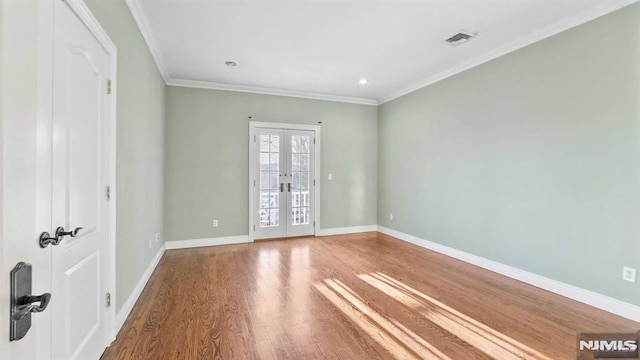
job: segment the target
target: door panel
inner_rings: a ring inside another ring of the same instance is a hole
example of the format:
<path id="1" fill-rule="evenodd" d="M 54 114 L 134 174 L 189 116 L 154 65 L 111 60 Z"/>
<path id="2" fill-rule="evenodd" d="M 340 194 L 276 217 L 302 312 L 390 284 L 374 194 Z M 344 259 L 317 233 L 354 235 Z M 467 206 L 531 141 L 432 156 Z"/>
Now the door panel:
<path id="1" fill-rule="evenodd" d="M 100 143 L 100 131 L 98 122 L 86 120 L 100 117 L 99 111 L 100 107 L 99 101 L 102 88 L 102 77 L 94 73 L 92 65 L 89 58 L 71 48 L 69 63 L 73 64 L 68 86 L 76 88 L 69 90 L 68 94 L 72 100 L 68 103 L 67 114 L 71 115 L 68 119 L 66 130 L 66 165 L 60 164 L 69 171 L 60 176 L 67 184 L 65 204 L 67 208 L 67 220 L 64 225 L 66 229 L 81 225 L 83 229 L 80 236 L 66 239 L 63 246 L 71 246 L 77 242 L 86 240 L 88 235 L 93 234 L 99 230 L 100 220 L 100 205 L 99 192 L 101 174 Z"/>
<path id="2" fill-rule="evenodd" d="M 107 103 L 106 84 L 109 66 L 108 55 L 91 32 L 64 1 L 56 1 L 55 7 L 54 54 L 52 184 L 52 225 L 63 226 L 67 232 L 82 226 L 76 237 L 65 236 L 60 244 L 52 248 L 52 359 L 98 359 L 105 348 L 105 319 L 107 315 L 105 299 L 105 261 L 108 221 L 108 209 L 104 191 L 107 184 Z"/>
<path id="3" fill-rule="evenodd" d="M 100 291 L 100 256 L 99 252 L 95 252 L 70 268 L 65 273 L 65 298 L 69 300 L 65 304 L 65 312 L 70 314 L 75 312 L 83 314 L 83 317 L 75 316 L 71 316 L 65 326 L 65 331 L 70 335 L 66 338 L 68 350 L 79 352 L 83 350 L 86 343 L 89 343 L 99 329 L 101 322 L 100 315 L 100 303 L 98 300 L 98 295 Z M 70 358 L 77 358 L 77 354 L 72 354 Z"/>
<path id="4" fill-rule="evenodd" d="M 254 237 L 259 239 L 310 235 L 314 235 L 314 148 L 314 131 L 308 131 L 259 128 L 255 130 L 254 163 L 254 223 L 256 227 Z"/>
<path id="5" fill-rule="evenodd" d="M 288 153 L 287 170 L 291 186 L 287 190 L 287 198 L 289 206 L 287 225 L 287 236 L 301 236 L 314 234 L 314 227 L 313 222 L 314 216 L 313 209 L 314 193 L 313 189 L 314 149 L 315 148 L 313 143 L 314 135 L 314 131 L 306 131 L 286 130 L 286 137 Z"/>
<path id="6" fill-rule="evenodd" d="M 76 46 L 70 46 L 67 53 L 69 83 L 68 93 L 70 100 L 67 104 L 68 114 L 74 114 L 67 119 L 69 125 L 66 127 L 68 172 L 65 177 L 69 181 L 67 195 L 68 215 L 70 224 L 83 224 L 85 233 L 89 231 L 95 231 L 98 225 L 99 206 L 100 202 L 97 196 L 99 192 L 101 167 L 100 151 L 101 139 L 100 122 L 86 120 L 100 117 L 100 95 L 103 90 L 103 79 L 98 69 L 100 64 L 95 62 L 89 53 L 90 49 L 86 49 Z"/>

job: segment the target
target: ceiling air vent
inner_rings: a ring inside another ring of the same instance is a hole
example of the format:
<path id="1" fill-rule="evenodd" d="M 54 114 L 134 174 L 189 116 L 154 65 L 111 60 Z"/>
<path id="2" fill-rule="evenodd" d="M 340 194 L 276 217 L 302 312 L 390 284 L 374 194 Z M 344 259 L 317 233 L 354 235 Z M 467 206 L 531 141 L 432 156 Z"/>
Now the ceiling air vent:
<path id="1" fill-rule="evenodd" d="M 456 34 L 447 39 L 446 38 L 446 42 L 452 45 L 458 45 L 463 43 L 467 41 L 471 38 L 475 36 L 477 34 L 464 32 L 460 32 Z"/>

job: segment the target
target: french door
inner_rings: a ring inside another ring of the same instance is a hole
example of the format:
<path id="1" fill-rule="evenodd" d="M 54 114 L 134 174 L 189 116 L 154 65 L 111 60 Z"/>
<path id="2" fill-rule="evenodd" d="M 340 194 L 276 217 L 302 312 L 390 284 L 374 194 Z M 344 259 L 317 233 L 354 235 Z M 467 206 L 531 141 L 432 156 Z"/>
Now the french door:
<path id="1" fill-rule="evenodd" d="M 315 223 L 315 131 L 309 130 L 276 129 L 272 128 L 256 128 L 254 132 L 253 161 L 254 166 L 253 173 L 253 209 L 254 239 L 261 239 L 313 235 Z"/>

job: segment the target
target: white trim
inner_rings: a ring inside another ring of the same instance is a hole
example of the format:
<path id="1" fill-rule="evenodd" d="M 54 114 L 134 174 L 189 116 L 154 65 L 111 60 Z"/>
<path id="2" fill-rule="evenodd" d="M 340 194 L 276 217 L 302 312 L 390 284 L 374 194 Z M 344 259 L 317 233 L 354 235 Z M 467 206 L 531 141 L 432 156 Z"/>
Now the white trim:
<path id="1" fill-rule="evenodd" d="M 149 22 L 143 10 L 139 0 L 126 0 L 126 3 L 142 35 L 153 58 L 159 71 L 165 82 L 168 83 L 170 76 L 161 53 L 157 44 L 157 41 L 149 24 Z"/>
<path id="2" fill-rule="evenodd" d="M 363 226 L 359 226 L 347 227 L 335 228 L 321 229 L 318 231 L 316 236 L 326 236 L 337 235 L 348 234 L 368 232 L 374 232 L 378 229 L 377 225 L 367 225 Z"/>
<path id="3" fill-rule="evenodd" d="M 322 145 L 321 126 L 317 125 L 313 125 L 316 127 L 315 133 L 314 168 L 314 187 L 315 191 L 314 198 L 314 232 L 316 235 L 321 227 L 321 186 L 322 182 L 321 165 L 321 155 Z"/>
<path id="4" fill-rule="evenodd" d="M 249 144 L 248 163 L 249 167 L 248 190 L 248 196 L 249 201 L 248 222 L 249 226 L 248 231 L 248 241 L 253 243 L 254 239 L 255 226 L 254 217 L 254 164 L 255 166 L 254 158 L 255 144 L 253 140 L 255 133 L 256 128 L 253 122 L 249 122 Z"/>
<path id="5" fill-rule="evenodd" d="M 108 255 L 107 263 L 109 267 L 107 275 L 109 279 L 107 286 L 112 298 L 115 299 L 117 290 L 117 264 L 116 260 L 117 228 L 117 159 L 116 155 L 117 151 L 117 95 L 118 97 L 117 62 L 118 57 L 117 50 L 114 44 L 110 64 L 111 94 L 108 95 L 110 104 L 109 115 L 109 138 L 108 142 L 109 148 L 108 160 L 109 164 L 108 184 L 110 191 L 110 198 L 108 202 L 109 212 L 108 247 L 107 251 Z M 115 305 L 108 309 L 110 316 L 109 322 L 107 325 L 107 346 L 114 340 L 119 329 L 116 328 L 116 309 Z"/>
<path id="6" fill-rule="evenodd" d="M 249 179 L 248 183 L 249 191 L 249 223 L 248 236 L 249 242 L 254 242 L 254 233 L 253 228 L 255 224 L 253 215 L 254 207 L 254 188 L 253 184 L 254 176 L 254 141 L 251 141 L 255 135 L 255 130 L 258 128 L 284 129 L 296 130 L 315 131 L 314 172 L 315 183 L 314 206 L 314 218 L 315 224 L 314 231 L 314 235 L 317 235 L 321 226 L 320 216 L 321 212 L 321 154 L 321 126 L 317 125 L 262 122 L 258 121 L 249 121 Z"/>
<path id="7" fill-rule="evenodd" d="M 92 33 L 103 47 L 107 50 L 110 56 L 117 54 L 117 48 L 103 28 L 87 6 L 83 0 L 64 0 L 73 10 Z M 115 73 L 111 75 L 115 78 Z"/>
<path id="8" fill-rule="evenodd" d="M 173 86 L 195 88 L 229 91 L 260 94 L 300 98 L 318 100 L 331 101 L 358 104 L 374 106 L 378 106 L 378 101 L 373 99 L 350 97 L 335 95 L 324 94 L 287 90 L 239 85 L 202 81 L 178 79 L 169 79 L 166 85 Z"/>
<path id="9" fill-rule="evenodd" d="M 53 230 L 52 221 L 52 148 L 52 128 L 53 90 L 54 2 L 47 0 L 38 0 L 37 61 L 37 118 L 36 129 L 38 145 L 36 152 L 36 224 L 38 231 Z M 53 312 L 51 310 L 42 312 L 33 325 L 35 331 L 36 341 L 35 358 L 46 360 L 51 359 L 52 341 L 52 318 Z M 42 264 L 42 270 L 47 272 L 51 276 L 35 276 L 33 286 L 34 291 L 50 291 L 53 282 L 52 269 L 52 246 L 44 249 L 37 249 L 37 264 Z"/>
<path id="10" fill-rule="evenodd" d="M 116 334 L 119 332 L 134 306 L 160 261 L 165 251 L 165 245 L 163 244 L 158 250 L 156 254 L 149 264 L 146 270 L 141 277 L 125 302 L 117 313 L 116 320 Z M 112 308 L 115 308 L 115 297 L 112 292 Z"/>
<path id="11" fill-rule="evenodd" d="M 254 128 L 282 129 L 287 130 L 292 130 L 315 131 L 319 131 L 321 126 L 315 125 L 304 124 L 284 123 L 254 121 L 250 121 L 250 126 Z"/>
<path id="12" fill-rule="evenodd" d="M 167 250 L 192 248 L 199 247 L 214 246 L 235 244 L 246 243 L 250 243 L 248 235 L 239 235 L 237 236 L 233 236 L 210 238 L 205 238 L 182 240 L 166 241 L 165 244 Z"/>
<path id="13" fill-rule="evenodd" d="M 640 323 L 640 306 L 635 305 L 578 287 L 532 273 L 507 265 L 471 254 L 395 230 L 380 226 L 378 226 L 378 231 L 382 233 L 454 258 L 523 282 L 571 299 L 578 301 L 609 312 L 635 321 Z"/>
<path id="14" fill-rule="evenodd" d="M 560 33 L 617 10 L 629 5 L 639 0 L 623 0 L 621 1 L 602 1 L 599 7 L 592 8 L 569 18 L 519 39 L 509 44 L 494 49 L 484 54 L 480 55 L 461 65 L 450 68 L 390 94 L 382 98 L 378 105 L 380 105 L 455 75 L 480 65 L 527 46 Z"/>

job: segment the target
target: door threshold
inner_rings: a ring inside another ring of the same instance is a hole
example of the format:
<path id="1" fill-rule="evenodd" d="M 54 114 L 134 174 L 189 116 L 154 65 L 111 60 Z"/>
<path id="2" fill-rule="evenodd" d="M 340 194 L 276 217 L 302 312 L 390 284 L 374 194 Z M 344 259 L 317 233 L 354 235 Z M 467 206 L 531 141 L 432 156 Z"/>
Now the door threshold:
<path id="1" fill-rule="evenodd" d="M 263 242 L 272 241 L 289 240 L 296 239 L 313 238 L 317 236 L 315 235 L 303 235 L 301 236 L 284 237 L 268 238 L 258 239 L 254 239 L 254 242 Z"/>

